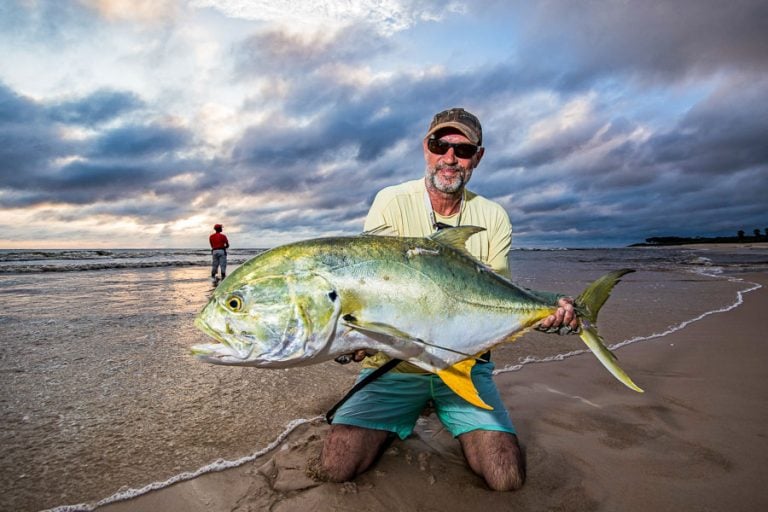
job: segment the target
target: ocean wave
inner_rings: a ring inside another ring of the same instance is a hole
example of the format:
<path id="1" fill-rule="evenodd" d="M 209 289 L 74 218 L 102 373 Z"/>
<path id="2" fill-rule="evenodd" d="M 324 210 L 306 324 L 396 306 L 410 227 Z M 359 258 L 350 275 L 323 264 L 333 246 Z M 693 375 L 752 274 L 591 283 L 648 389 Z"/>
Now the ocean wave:
<path id="1" fill-rule="evenodd" d="M 0 274 L 19 273 L 36 273 L 59 272 L 86 271 L 118 269 L 131 269 L 165 267 L 202 266 L 210 265 L 210 262 L 200 261 L 140 261 L 136 262 L 118 262 L 86 263 L 82 262 L 69 264 L 26 264 L 6 265 L 0 266 Z M 231 264 L 237 264 L 233 261 L 230 261 Z"/>
<path id="2" fill-rule="evenodd" d="M 142 249 L 88 249 L 66 250 L 52 249 L 54 250 L 6 250 L 0 251 L 0 262 L 27 261 L 70 260 L 85 260 L 117 258 L 126 259 L 133 259 L 175 255 L 182 256 L 201 256 L 209 253 L 209 251 L 197 249 L 164 250 Z"/>
<path id="3" fill-rule="evenodd" d="M 87 271 L 172 267 L 205 266 L 210 265 L 210 251 L 200 249 L 133 249 L 95 250 L 0 250 L 0 274 Z M 264 251 L 264 249 L 238 249 L 230 252 L 228 260 L 229 265 L 239 265 L 256 255 Z"/>

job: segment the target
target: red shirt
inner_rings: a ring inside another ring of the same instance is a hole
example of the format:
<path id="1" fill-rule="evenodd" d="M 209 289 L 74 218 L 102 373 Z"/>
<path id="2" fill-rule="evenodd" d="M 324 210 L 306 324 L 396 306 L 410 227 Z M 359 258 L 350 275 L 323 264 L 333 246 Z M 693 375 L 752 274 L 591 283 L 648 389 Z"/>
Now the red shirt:
<path id="1" fill-rule="evenodd" d="M 229 246 L 227 237 L 222 233 L 217 232 L 210 235 L 209 240 L 212 250 L 225 249 Z"/>

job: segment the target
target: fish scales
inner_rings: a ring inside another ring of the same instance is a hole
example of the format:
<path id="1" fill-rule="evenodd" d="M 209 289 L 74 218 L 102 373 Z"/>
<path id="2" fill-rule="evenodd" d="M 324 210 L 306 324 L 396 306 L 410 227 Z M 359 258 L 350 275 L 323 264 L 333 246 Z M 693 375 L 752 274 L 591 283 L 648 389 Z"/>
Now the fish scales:
<path id="1" fill-rule="evenodd" d="M 195 355 L 211 363 L 264 367 L 287 367 L 321 362 L 360 349 L 379 350 L 436 374 L 466 399 L 482 408 L 468 374 L 477 356 L 500 343 L 512 340 L 555 311 L 559 295 L 520 288 L 470 256 L 463 247 L 467 238 L 483 229 L 470 226 L 443 230 L 425 239 L 367 235 L 313 239 L 277 247 L 250 259 L 223 281 L 196 320 L 198 327 L 219 342 L 192 347 Z M 597 312 L 620 277 L 631 271 L 624 269 L 602 277 L 574 302 L 578 312 L 583 315 L 582 338 L 610 372 L 629 387 L 640 390 L 619 367 L 595 330 Z"/>

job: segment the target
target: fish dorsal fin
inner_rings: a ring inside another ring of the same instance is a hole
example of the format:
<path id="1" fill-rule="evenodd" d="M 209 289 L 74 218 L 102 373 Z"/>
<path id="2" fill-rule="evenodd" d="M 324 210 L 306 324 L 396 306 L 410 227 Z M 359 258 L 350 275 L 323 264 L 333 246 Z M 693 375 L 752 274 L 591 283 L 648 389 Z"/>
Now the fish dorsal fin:
<path id="1" fill-rule="evenodd" d="M 361 235 L 390 236 L 397 236 L 397 232 L 389 225 L 384 224 L 379 226 L 363 232 L 362 231 Z"/>
<path id="2" fill-rule="evenodd" d="M 447 228 L 438 231 L 432 234 L 427 238 L 459 251 L 464 254 L 469 255 L 465 245 L 467 240 L 473 235 L 486 230 L 485 228 L 474 226 L 461 226 L 457 227 Z"/>
<path id="3" fill-rule="evenodd" d="M 471 378 L 471 371 L 476 362 L 475 359 L 466 359 L 444 370 L 436 373 L 447 386 L 466 401 L 478 407 L 489 410 L 493 410 L 493 408 L 484 402 L 477 391 Z"/>

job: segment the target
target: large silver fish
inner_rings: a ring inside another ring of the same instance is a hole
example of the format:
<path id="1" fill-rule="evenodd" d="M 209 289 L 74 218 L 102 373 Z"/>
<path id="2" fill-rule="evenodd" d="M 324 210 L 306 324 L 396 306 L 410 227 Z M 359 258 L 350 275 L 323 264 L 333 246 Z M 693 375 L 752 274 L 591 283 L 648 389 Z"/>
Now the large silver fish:
<path id="1" fill-rule="evenodd" d="M 380 351 L 436 374 L 464 399 L 480 407 L 491 408 L 480 399 L 469 375 L 477 356 L 497 345 L 514 339 L 557 310 L 557 294 L 522 289 L 473 258 L 464 248 L 467 238 L 484 229 L 470 226 L 441 230 L 426 239 L 367 235 L 313 239 L 274 248 L 247 261 L 219 284 L 212 298 L 196 318 L 196 326 L 219 342 L 197 345 L 191 349 L 202 360 L 217 364 L 263 367 L 288 367 L 318 363 L 361 349 Z M 597 332 L 595 324 L 599 310 L 620 278 L 631 270 L 625 269 L 612 272 L 596 280 L 573 302 L 580 319 L 580 336 L 601 362 L 617 379 L 635 391 L 641 391 L 618 365 Z"/>

